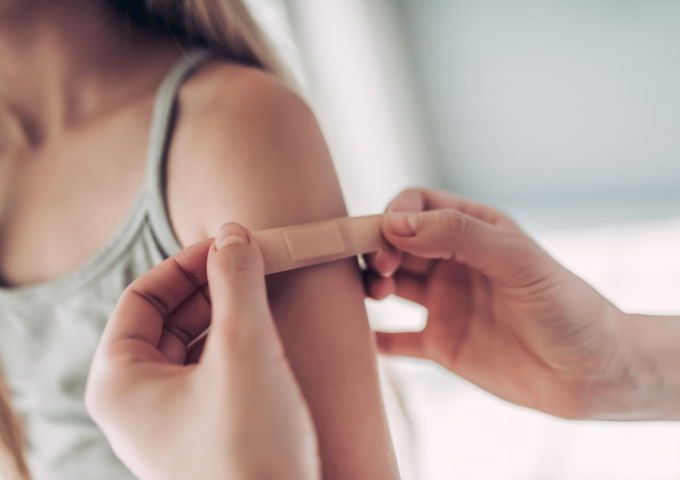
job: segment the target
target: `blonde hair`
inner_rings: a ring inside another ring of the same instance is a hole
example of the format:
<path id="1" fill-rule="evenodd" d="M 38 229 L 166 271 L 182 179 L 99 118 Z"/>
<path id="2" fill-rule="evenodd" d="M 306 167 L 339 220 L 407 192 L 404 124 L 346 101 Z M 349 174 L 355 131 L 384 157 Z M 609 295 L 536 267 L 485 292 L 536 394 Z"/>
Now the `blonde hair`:
<path id="1" fill-rule="evenodd" d="M 184 46 L 202 46 L 235 61 L 263 69 L 272 73 L 294 89 L 297 83 L 290 71 L 281 61 L 271 41 L 258 25 L 243 0 L 109 0 L 110 4 L 130 23 L 168 35 Z M 30 480 L 30 475 L 23 456 L 24 437 L 19 420 L 12 411 L 10 403 L 10 393 L 0 375 L 0 480 Z"/>
<path id="2" fill-rule="evenodd" d="M 243 0 L 108 0 L 132 23 L 168 34 L 181 44 L 205 46 L 217 54 L 221 54 L 240 63 L 261 68 L 272 73 L 289 84 L 296 83 L 288 67 L 281 61 L 278 53 L 271 40 L 260 27 Z"/>

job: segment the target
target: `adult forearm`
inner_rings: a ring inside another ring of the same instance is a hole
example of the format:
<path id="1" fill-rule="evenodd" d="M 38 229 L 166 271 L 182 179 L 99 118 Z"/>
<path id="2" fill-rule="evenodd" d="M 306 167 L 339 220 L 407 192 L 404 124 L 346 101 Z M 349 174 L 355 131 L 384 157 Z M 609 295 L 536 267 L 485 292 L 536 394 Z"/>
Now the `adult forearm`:
<path id="1" fill-rule="evenodd" d="M 611 383 L 609 388 L 604 388 L 595 400 L 592 418 L 610 420 L 667 420 L 680 421 L 680 316 L 657 316 L 621 313 L 621 320 L 625 334 L 620 343 L 618 359 L 619 365 L 617 377 Z"/>

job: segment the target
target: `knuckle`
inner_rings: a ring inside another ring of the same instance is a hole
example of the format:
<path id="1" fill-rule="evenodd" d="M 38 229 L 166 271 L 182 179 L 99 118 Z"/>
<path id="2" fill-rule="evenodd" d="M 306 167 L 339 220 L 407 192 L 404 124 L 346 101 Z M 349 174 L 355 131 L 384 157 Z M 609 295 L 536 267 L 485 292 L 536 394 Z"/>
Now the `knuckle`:
<path id="1" fill-rule="evenodd" d="M 423 191 L 424 190 L 420 187 L 411 186 L 406 188 L 402 190 L 398 196 L 407 196 L 420 195 Z"/>
<path id="2" fill-rule="evenodd" d="M 540 273 L 544 264 L 542 260 L 542 250 L 532 240 L 522 234 L 514 232 L 509 232 L 505 238 L 505 249 L 509 254 L 509 266 L 512 270 L 511 279 L 518 284 L 529 284 L 533 283 L 543 276 Z"/>
<path id="3" fill-rule="evenodd" d="M 177 270 L 182 272 L 191 283 L 198 287 L 202 283 L 200 279 L 204 273 L 205 264 L 199 264 L 192 267 L 187 266 L 192 265 L 191 256 L 186 249 L 179 252 L 174 256 L 170 257 L 169 261 L 173 263 Z"/>
<path id="4" fill-rule="evenodd" d="M 447 209 L 440 212 L 437 220 L 443 227 L 444 231 L 454 238 L 460 238 L 464 235 L 468 227 L 468 221 L 466 216 L 455 210 Z"/>
<path id="5" fill-rule="evenodd" d="M 127 303 L 133 297 L 137 297 L 149 304 L 164 316 L 170 312 L 171 308 L 162 297 L 150 291 L 135 286 L 133 287 L 128 287 L 120 299 L 120 303 Z"/>
<path id="6" fill-rule="evenodd" d="M 445 258 L 449 258 L 453 255 L 455 251 L 461 248 L 465 242 L 470 240 L 470 223 L 466 216 L 455 210 L 448 209 L 441 212 L 439 221 L 442 226 L 442 237 L 439 242 L 443 245 L 441 255 Z"/>
<path id="7" fill-rule="evenodd" d="M 399 211 L 418 210 L 423 210 L 423 198 L 425 195 L 425 189 L 418 187 L 409 187 L 404 189 L 395 196 L 388 205 L 387 210 Z"/>
<path id="8" fill-rule="evenodd" d="M 519 232 L 508 232 L 505 236 L 506 245 L 508 250 L 513 252 L 516 258 L 523 262 L 529 261 L 531 259 L 535 256 L 537 250 L 537 246 L 530 238 Z"/>
<path id="9" fill-rule="evenodd" d="M 503 210 L 495 210 L 496 216 L 494 220 L 493 224 L 514 230 L 521 230 L 518 224 L 512 215 Z"/>

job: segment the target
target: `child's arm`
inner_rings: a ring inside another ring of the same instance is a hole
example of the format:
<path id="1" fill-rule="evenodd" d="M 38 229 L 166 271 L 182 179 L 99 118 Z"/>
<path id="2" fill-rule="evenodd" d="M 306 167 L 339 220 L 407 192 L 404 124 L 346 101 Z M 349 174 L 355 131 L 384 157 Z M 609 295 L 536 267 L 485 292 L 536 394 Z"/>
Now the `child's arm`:
<path id="1" fill-rule="evenodd" d="M 186 244 L 211 234 L 225 221 L 237 221 L 253 230 L 346 215 L 346 210 L 330 157 L 314 117 L 301 100 L 263 73 L 241 67 L 212 66 L 192 80 L 180 97 L 180 116 L 170 154 L 168 172 L 168 199 L 171 216 L 180 240 Z M 372 334 L 368 325 L 359 273 L 355 261 L 348 260 L 274 275 L 268 278 L 268 293 L 273 313 L 288 356 L 310 408 L 318 433 L 324 479 L 395 479 L 398 475 L 379 388 Z"/>

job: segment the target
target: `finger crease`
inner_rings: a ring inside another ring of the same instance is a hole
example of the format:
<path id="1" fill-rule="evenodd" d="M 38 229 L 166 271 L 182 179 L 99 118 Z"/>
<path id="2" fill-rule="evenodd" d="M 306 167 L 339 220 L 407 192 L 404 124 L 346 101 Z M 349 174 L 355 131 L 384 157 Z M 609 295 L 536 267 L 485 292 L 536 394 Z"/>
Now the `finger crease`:
<path id="1" fill-rule="evenodd" d="M 160 297 L 151 292 L 146 292 L 139 290 L 131 289 L 131 293 L 139 297 L 146 302 L 150 304 L 163 316 L 167 315 L 169 313 L 170 309 L 167 303 Z"/>
<path id="2" fill-rule="evenodd" d="M 178 326 L 174 325 L 167 325 L 162 328 L 167 331 L 179 339 L 182 344 L 187 345 L 193 340 L 193 336 L 186 330 Z"/>
<path id="3" fill-rule="evenodd" d="M 187 280 L 197 289 L 204 285 L 201 285 L 196 276 L 192 273 L 188 271 L 178 262 L 176 258 L 170 256 L 170 258 L 175 265 L 182 273 Z"/>

